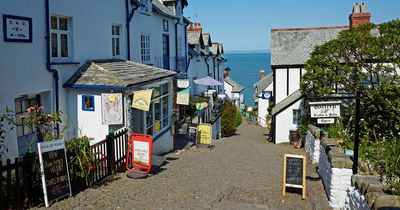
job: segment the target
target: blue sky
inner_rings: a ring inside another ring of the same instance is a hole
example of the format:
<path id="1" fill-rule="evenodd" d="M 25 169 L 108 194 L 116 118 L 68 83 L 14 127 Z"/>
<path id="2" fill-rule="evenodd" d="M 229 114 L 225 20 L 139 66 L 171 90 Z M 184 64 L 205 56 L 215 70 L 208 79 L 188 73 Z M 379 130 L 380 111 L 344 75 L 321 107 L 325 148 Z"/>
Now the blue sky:
<path id="1" fill-rule="evenodd" d="M 348 17 L 352 10 L 353 3 L 358 1 L 344 0 L 239 0 L 189 0 L 189 5 L 184 11 L 185 15 L 189 17 L 192 22 L 200 22 L 203 27 L 203 31 L 210 32 L 213 42 L 222 42 L 226 51 L 249 50 L 268 50 L 270 46 L 270 29 L 275 28 L 305 27 L 334 26 L 348 25 Z M 357 3 L 365 2 L 372 16 L 371 21 L 375 23 L 381 23 L 390 20 L 400 18 L 400 0 L 364 0 Z"/>

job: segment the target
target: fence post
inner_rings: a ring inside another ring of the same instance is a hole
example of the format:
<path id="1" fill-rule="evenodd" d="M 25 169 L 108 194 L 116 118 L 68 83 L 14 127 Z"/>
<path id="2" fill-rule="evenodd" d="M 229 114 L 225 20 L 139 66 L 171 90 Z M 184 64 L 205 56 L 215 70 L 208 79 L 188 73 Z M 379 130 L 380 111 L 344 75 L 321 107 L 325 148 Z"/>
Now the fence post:
<path id="1" fill-rule="evenodd" d="M 107 164 L 108 174 L 110 175 L 115 173 L 115 156 L 114 139 L 114 133 L 110 132 L 107 136 L 106 138 L 107 152 Z"/>

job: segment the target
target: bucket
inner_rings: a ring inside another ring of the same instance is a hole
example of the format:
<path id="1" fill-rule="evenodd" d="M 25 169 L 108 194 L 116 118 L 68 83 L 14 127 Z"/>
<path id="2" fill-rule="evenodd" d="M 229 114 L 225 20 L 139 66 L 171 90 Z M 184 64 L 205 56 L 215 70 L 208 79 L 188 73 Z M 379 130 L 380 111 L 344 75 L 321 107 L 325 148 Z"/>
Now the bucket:
<path id="1" fill-rule="evenodd" d="M 299 139 L 299 134 L 298 130 L 290 130 L 289 133 L 289 140 L 292 145 L 293 143 L 298 141 Z"/>

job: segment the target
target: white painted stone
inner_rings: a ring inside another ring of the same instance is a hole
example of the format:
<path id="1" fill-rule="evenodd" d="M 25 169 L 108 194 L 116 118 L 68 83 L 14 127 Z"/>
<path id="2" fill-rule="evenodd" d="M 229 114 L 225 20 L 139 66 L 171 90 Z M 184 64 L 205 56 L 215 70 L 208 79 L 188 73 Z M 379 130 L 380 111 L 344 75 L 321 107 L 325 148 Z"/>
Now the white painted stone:
<path id="1" fill-rule="evenodd" d="M 348 210 L 370 210 L 370 208 L 368 206 L 368 204 L 364 195 L 357 189 L 353 187 L 349 187 L 347 190 L 345 202 L 344 207 L 343 209 Z"/>

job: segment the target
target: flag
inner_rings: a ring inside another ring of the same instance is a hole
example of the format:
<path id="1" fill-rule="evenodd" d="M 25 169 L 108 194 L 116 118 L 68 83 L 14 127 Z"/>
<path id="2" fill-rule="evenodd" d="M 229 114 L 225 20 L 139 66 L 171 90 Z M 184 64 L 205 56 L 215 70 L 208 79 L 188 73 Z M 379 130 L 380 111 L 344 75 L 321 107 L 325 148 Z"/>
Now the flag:
<path id="1" fill-rule="evenodd" d="M 146 111 L 149 111 L 151 100 L 152 93 L 153 89 L 150 89 L 146 90 L 134 91 L 133 95 L 134 94 L 132 103 L 132 107 L 138 109 Z"/>
<path id="2" fill-rule="evenodd" d="M 189 105 L 189 89 L 187 88 L 185 89 L 184 89 L 178 92 L 177 93 L 176 103 L 182 105 Z"/>

